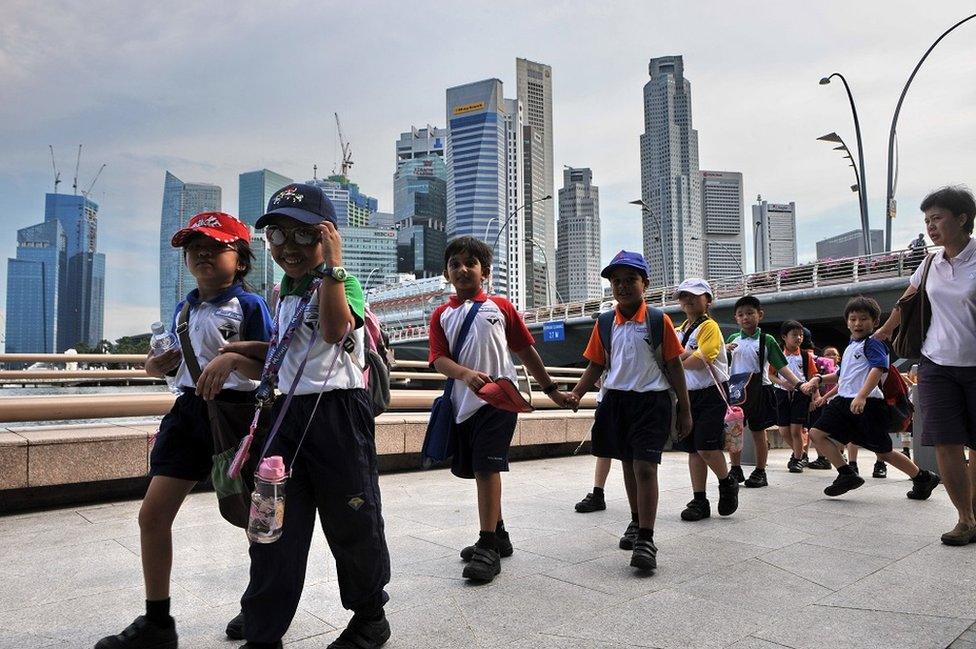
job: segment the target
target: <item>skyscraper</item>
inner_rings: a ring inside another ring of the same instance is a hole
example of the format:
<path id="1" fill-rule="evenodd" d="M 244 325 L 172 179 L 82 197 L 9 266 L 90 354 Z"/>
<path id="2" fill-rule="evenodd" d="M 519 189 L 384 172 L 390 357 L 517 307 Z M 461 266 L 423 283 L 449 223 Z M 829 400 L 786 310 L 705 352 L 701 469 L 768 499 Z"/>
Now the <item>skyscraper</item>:
<path id="1" fill-rule="evenodd" d="M 755 271 L 761 272 L 790 267 L 797 265 L 796 222 L 795 203 L 783 204 L 768 203 L 760 198 L 758 203 L 752 206 L 753 225 L 756 229 L 755 242 Z"/>
<path id="2" fill-rule="evenodd" d="M 857 229 L 820 240 L 816 242 L 817 260 L 839 259 L 866 255 L 862 230 Z M 884 244 L 884 231 L 871 229 L 870 233 L 872 250 L 883 250 Z"/>
<path id="3" fill-rule="evenodd" d="M 272 195 L 280 189 L 293 182 L 293 180 L 280 174 L 266 169 L 239 174 L 238 212 L 237 216 L 243 222 L 252 227 L 258 218 L 264 214 L 268 203 Z"/>
<path id="4" fill-rule="evenodd" d="M 432 156 L 444 157 L 446 144 L 447 130 L 428 125 L 424 128 L 411 127 L 411 131 L 401 133 L 400 137 L 396 144 L 396 153 L 398 166 L 405 161 Z"/>
<path id="5" fill-rule="evenodd" d="M 7 271 L 6 318 L 6 353 L 55 353 L 56 349 L 59 314 L 59 300 L 64 290 L 66 237 L 59 221 L 53 220 L 17 230 L 17 250 L 15 259 L 8 259 Z"/>
<path id="6" fill-rule="evenodd" d="M 450 88 L 446 91 L 446 109 L 448 125 L 448 136 L 446 157 L 447 171 L 447 230 L 448 240 L 464 235 L 485 239 L 491 236 L 491 225 L 495 232 L 501 232 L 495 252 L 495 262 L 492 269 L 496 291 L 507 294 L 506 262 L 509 255 L 504 225 L 507 216 L 508 194 L 507 188 L 508 148 L 502 81 L 495 79 L 488 79 Z"/>
<path id="7" fill-rule="evenodd" d="M 649 210 L 643 213 L 643 246 L 645 257 L 651 260 L 651 285 L 677 284 L 686 277 L 701 276 L 704 271 L 701 240 L 701 198 L 697 131 L 692 128 L 691 94 L 690 83 L 683 75 L 683 60 L 680 55 L 650 59 L 649 65 L 650 80 L 643 86 L 645 131 L 640 137 L 642 199 Z"/>
<path id="8" fill-rule="evenodd" d="M 442 156 L 433 154 L 401 158 L 394 176 L 394 219 L 397 230 L 397 271 L 404 273 L 412 273 L 418 278 L 437 276 L 443 272 L 443 255 L 446 244 L 446 185 L 447 171 Z"/>
<path id="9" fill-rule="evenodd" d="M 559 191 L 559 214 L 556 259 L 556 284 L 558 299 L 568 302 L 601 299 L 603 294 L 600 278 L 600 261 L 601 249 L 598 187 L 592 184 L 592 171 L 588 168 L 566 168 L 563 173 L 563 186 Z"/>
<path id="10" fill-rule="evenodd" d="M 82 343 L 93 347 L 103 338 L 104 318 L 105 256 L 97 251 L 97 221 L 98 205 L 83 195 L 47 194 L 45 198 L 45 222 L 59 222 L 65 237 L 63 265 L 64 279 L 59 286 L 57 337 L 56 346 L 59 352 Z"/>
<path id="11" fill-rule="evenodd" d="M 503 237 L 507 245 L 506 269 L 507 273 L 507 298 L 520 310 L 526 308 L 526 292 L 531 283 L 532 276 L 526 265 L 525 212 L 521 207 L 524 201 L 525 185 L 523 175 L 524 156 L 523 151 L 523 136 L 524 112 L 522 103 L 516 99 L 505 99 L 506 156 L 507 162 L 506 179 L 507 195 L 506 218 L 497 225 L 500 231 L 489 237 L 489 245 L 498 237 L 500 242 Z"/>
<path id="12" fill-rule="evenodd" d="M 738 172 L 716 171 L 701 171 L 702 200 L 702 223 L 704 238 L 704 255 L 705 277 L 713 278 L 745 274 L 745 238 L 742 173 Z"/>
<path id="13" fill-rule="evenodd" d="M 523 134 L 525 162 L 524 166 L 525 202 L 538 201 L 526 207 L 525 216 L 527 241 L 525 246 L 527 266 L 532 269 L 533 288 L 528 297 L 532 307 L 544 305 L 548 294 L 547 285 L 555 282 L 555 269 L 554 264 L 556 241 L 555 210 L 551 201 L 542 201 L 537 199 L 555 194 L 554 184 L 552 96 L 551 66 L 517 57 L 516 68 L 517 99 L 521 102 L 525 114 L 524 125 L 532 130 Z M 549 260 L 549 264 L 537 262 L 538 257 Z M 544 278 L 534 277 L 544 268 Z"/>
<path id="14" fill-rule="evenodd" d="M 201 183 L 185 183 L 168 171 L 165 176 L 160 229 L 160 320 L 165 323 L 171 323 L 175 305 L 185 297 L 187 293 L 196 287 L 194 278 L 187 270 L 180 249 L 171 247 L 171 240 L 176 231 L 185 226 L 190 218 L 200 212 L 221 210 L 221 188 L 217 185 Z"/>
<path id="15" fill-rule="evenodd" d="M 397 236 L 394 230 L 389 229 L 362 227 L 341 227 L 343 265 L 349 273 L 357 277 L 362 284 L 364 291 L 380 286 L 392 283 L 396 280 L 397 258 Z"/>

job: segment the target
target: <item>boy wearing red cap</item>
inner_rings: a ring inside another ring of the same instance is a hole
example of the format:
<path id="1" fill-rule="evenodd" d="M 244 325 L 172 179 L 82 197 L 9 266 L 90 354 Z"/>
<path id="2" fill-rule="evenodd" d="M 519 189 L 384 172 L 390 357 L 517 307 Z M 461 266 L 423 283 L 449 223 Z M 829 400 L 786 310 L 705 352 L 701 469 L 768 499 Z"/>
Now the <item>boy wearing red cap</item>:
<path id="1" fill-rule="evenodd" d="M 621 549 L 632 550 L 630 565 L 643 571 L 653 571 L 657 565 L 657 549 L 652 539 L 658 503 L 657 468 L 670 433 L 674 409 L 672 398 L 677 397 L 677 433 L 682 438 L 691 432 L 692 420 L 681 357 L 683 349 L 668 315 L 644 303 L 644 294 L 648 286 L 648 265 L 641 254 L 621 250 L 600 275 L 610 281 L 617 307 L 599 316 L 583 355 L 590 363 L 572 392 L 579 400 L 603 377 L 592 432 L 592 451 L 594 456 L 622 460 L 625 486 L 632 514 L 631 522 L 619 543 Z"/>
<path id="2" fill-rule="evenodd" d="M 176 306 L 171 331 L 176 331 L 177 317 L 188 303 L 188 335 L 202 372 L 195 382 L 178 348 L 145 359 L 146 373 L 160 378 L 175 371 L 175 384 L 182 389 L 170 412 L 163 418 L 149 459 L 151 480 L 139 514 L 142 560 L 146 592 L 146 614 L 138 618 L 120 634 L 104 638 L 95 645 L 96 649 L 175 649 L 178 645 L 175 622 L 169 613 L 169 592 L 172 561 L 172 523 L 184 499 L 195 485 L 210 476 L 214 451 L 206 399 L 253 404 L 262 362 L 224 349 L 224 345 L 244 341 L 268 341 L 271 320 L 264 299 L 246 291 L 242 282 L 253 261 L 248 227 L 227 213 L 208 212 L 195 215 L 172 239 L 172 246 L 183 248 L 185 265 L 199 286 Z"/>

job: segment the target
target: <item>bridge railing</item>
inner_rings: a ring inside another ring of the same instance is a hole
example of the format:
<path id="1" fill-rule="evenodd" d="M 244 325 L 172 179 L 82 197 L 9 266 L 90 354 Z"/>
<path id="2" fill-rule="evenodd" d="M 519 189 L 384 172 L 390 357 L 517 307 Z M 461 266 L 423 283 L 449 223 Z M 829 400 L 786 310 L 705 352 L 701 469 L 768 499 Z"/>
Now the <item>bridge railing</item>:
<path id="1" fill-rule="evenodd" d="M 746 295 L 759 295 L 795 290 L 812 289 L 830 285 L 853 284 L 880 279 L 910 276 L 924 259 L 925 252 L 939 250 L 937 246 L 923 251 L 905 250 L 879 253 L 849 258 L 824 260 L 783 269 L 710 279 L 714 299 L 737 298 Z M 523 313 L 526 323 L 533 324 L 556 320 L 565 320 L 577 317 L 596 316 L 613 298 L 557 304 L 530 310 Z M 676 285 L 649 288 L 644 297 L 650 305 L 661 307 L 678 303 L 673 296 Z M 392 341 L 420 340 L 428 336 L 427 325 L 391 330 L 390 335 Z"/>

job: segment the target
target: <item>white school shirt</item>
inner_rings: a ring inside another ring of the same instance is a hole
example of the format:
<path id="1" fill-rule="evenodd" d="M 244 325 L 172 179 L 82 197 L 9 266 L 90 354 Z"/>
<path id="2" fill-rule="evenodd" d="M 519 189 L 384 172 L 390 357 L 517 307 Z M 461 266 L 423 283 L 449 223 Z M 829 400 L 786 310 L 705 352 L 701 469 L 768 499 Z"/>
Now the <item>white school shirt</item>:
<path id="1" fill-rule="evenodd" d="M 726 343 L 736 343 L 736 347 L 731 354 L 731 364 L 730 371 L 732 375 L 744 373 L 761 373 L 763 386 L 772 384 L 768 371 L 770 367 L 776 368 L 774 361 L 778 361 L 781 367 L 787 364 L 780 348 L 771 335 L 762 332 L 762 338 L 765 345 L 765 367 L 759 369 L 759 349 L 761 328 L 757 330 L 752 336 L 747 336 L 741 331 L 731 335 Z"/>
<path id="2" fill-rule="evenodd" d="M 925 289 L 932 307 L 932 317 L 922 348 L 922 354 L 939 365 L 961 367 L 976 367 L 976 239 L 971 237 L 966 247 L 953 259 L 947 261 L 943 251 L 936 252 L 932 262 Z M 917 289 L 920 285 L 924 266 L 922 263 L 910 278 L 910 284 Z"/>
<path id="3" fill-rule="evenodd" d="M 887 372 L 889 365 L 887 348 L 883 343 L 869 336 L 865 339 L 857 340 L 851 339 L 843 354 L 839 376 L 837 396 L 845 398 L 855 398 L 862 388 L 871 369 L 879 368 Z M 868 393 L 868 398 L 884 398 L 879 383 Z"/>
<path id="4" fill-rule="evenodd" d="M 705 362 L 710 364 L 720 385 L 729 380 L 729 373 L 726 346 L 718 324 L 713 319 L 708 319 L 692 332 L 685 345 L 686 349 L 696 350 L 696 354 Z M 692 369 L 684 367 L 687 390 L 698 390 L 708 388 L 716 384 L 708 368 Z M 704 340 L 718 341 L 718 352 L 714 359 L 709 359 L 699 348 L 699 333 L 704 333 Z M 685 328 L 692 324 L 687 321 L 677 330 L 679 340 L 683 338 Z"/>

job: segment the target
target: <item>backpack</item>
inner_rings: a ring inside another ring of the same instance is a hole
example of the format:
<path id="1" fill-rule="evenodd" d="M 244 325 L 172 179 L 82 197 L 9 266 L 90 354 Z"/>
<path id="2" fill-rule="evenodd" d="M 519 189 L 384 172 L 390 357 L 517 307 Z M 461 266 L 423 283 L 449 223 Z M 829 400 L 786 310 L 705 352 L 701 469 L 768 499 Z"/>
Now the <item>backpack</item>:
<path id="1" fill-rule="evenodd" d="M 892 363 L 889 367 L 880 387 L 889 410 L 890 422 L 889 431 L 898 433 L 906 431 L 912 423 L 914 407 L 909 398 L 908 387 L 898 369 Z"/>
<path id="2" fill-rule="evenodd" d="M 365 307 L 364 324 L 365 357 L 366 361 L 363 371 L 364 382 L 371 398 L 373 414 L 377 416 L 388 410 L 391 402 L 390 382 L 391 362 L 390 358 L 391 354 L 388 335 L 383 328 L 379 320 L 369 307 Z"/>

